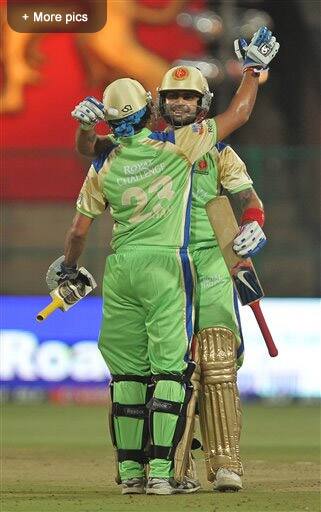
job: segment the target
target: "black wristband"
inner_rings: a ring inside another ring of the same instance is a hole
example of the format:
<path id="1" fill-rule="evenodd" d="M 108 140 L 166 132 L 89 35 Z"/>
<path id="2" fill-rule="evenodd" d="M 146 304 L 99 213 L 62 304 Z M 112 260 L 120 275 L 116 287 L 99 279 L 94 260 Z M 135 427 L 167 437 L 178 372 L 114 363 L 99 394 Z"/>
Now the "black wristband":
<path id="1" fill-rule="evenodd" d="M 61 270 L 66 274 L 70 274 L 74 273 L 77 269 L 77 265 L 76 264 L 72 266 L 67 266 L 63 261 L 61 264 Z"/>

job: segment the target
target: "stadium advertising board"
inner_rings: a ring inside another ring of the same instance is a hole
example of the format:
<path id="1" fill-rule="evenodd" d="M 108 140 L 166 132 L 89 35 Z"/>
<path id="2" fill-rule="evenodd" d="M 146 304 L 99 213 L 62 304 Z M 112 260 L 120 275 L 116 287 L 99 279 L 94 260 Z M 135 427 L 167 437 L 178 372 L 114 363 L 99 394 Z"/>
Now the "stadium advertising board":
<path id="1" fill-rule="evenodd" d="M 111 379 L 97 345 L 97 339 L 99 330 L 101 313 L 101 299 L 94 297 L 87 298 L 65 313 L 57 311 L 42 323 L 35 322 L 36 313 L 45 306 L 49 297 L 23 297 L 3 296 L 1 300 L 2 306 L 1 337 L 1 367 L 0 376 L 3 389 L 9 390 L 26 387 L 53 391 L 64 386 L 76 388 L 83 387 L 95 389 L 100 386 L 103 390 Z M 318 365 L 320 360 L 319 327 L 317 319 L 319 315 L 320 303 L 317 299 L 264 299 L 262 306 L 279 350 L 279 357 L 271 359 L 269 356 L 257 325 L 250 309 L 246 307 L 240 308 L 245 346 L 245 362 L 238 375 L 240 392 L 246 396 L 271 397 L 296 397 L 301 398 L 320 397 L 320 382 Z"/>

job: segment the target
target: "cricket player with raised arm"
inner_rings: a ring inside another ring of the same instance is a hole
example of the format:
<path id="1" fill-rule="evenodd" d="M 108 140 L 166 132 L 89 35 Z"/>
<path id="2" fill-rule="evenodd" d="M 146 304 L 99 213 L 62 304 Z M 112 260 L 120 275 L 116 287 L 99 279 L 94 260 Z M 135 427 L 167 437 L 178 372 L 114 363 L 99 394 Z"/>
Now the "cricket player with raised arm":
<path id="1" fill-rule="evenodd" d="M 248 174 L 244 163 L 231 147 L 219 141 L 206 155 L 193 164 L 190 250 L 195 270 L 196 278 L 194 358 L 198 365 L 199 372 L 194 372 L 192 382 L 199 391 L 199 409 L 202 437 L 208 480 L 214 483 L 214 490 L 225 491 L 236 491 L 242 488 L 243 467 L 241 463 L 239 446 L 241 426 L 241 411 L 237 383 L 236 370 L 242 365 L 244 347 L 239 320 L 238 305 L 232 281 L 208 218 L 205 207 L 208 201 L 221 194 L 222 190 L 227 191 L 238 205 L 242 213 L 240 232 L 234 241 L 234 249 L 237 254 L 246 257 L 257 254 L 265 244 L 266 238 L 262 230 L 264 219 L 263 205 L 252 186 L 252 181 Z M 198 69 L 187 67 L 185 80 L 176 81 L 177 67 L 167 72 L 158 91 L 158 107 L 161 114 L 172 129 L 176 130 L 181 126 L 193 123 L 207 114 L 209 103 L 206 98 L 209 94 L 208 84 Z M 192 458 L 184 480 L 178 487 L 176 492 L 187 493 L 198 489 L 199 485 Z"/>
<path id="2" fill-rule="evenodd" d="M 214 490 L 238 490 L 242 488 L 242 478 L 243 470 L 239 453 L 239 444 L 241 425 L 241 412 L 236 379 L 236 368 L 242 365 L 244 346 L 239 326 L 237 304 L 231 280 L 207 217 L 204 205 L 224 188 L 239 202 L 242 212 L 240 233 L 235 240 L 234 251 L 244 257 L 255 255 L 267 241 L 261 227 L 264 221 L 264 213 L 262 204 L 254 190 L 244 164 L 234 151 L 221 141 L 213 146 L 207 154 L 195 162 L 193 168 L 193 189 L 192 196 L 190 249 L 197 276 L 195 334 L 195 350 L 198 363 L 201 369 L 201 379 L 198 383 L 199 372 L 193 372 L 194 389 L 200 389 L 200 413 L 204 450 L 209 481 L 214 482 Z M 206 116 L 211 102 L 211 96 L 206 80 L 196 68 L 178 67 L 167 72 L 159 89 L 158 107 L 162 115 L 172 128 L 167 131 L 167 137 L 174 138 L 173 129 L 199 122 Z M 81 103 L 73 112 L 74 118 L 83 121 L 77 136 L 78 149 L 87 156 L 95 156 L 105 151 L 110 143 L 106 137 L 97 137 L 92 127 L 102 117 L 102 109 L 98 100 L 91 98 Z M 190 458 L 190 465 L 182 483 L 176 488 L 176 492 L 194 492 L 200 487 Z M 249 63 L 244 41 L 240 40 L 235 43 L 239 58 L 245 58 L 244 67 Z M 279 47 L 274 39 L 274 51 L 270 52 L 270 61 Z"/>

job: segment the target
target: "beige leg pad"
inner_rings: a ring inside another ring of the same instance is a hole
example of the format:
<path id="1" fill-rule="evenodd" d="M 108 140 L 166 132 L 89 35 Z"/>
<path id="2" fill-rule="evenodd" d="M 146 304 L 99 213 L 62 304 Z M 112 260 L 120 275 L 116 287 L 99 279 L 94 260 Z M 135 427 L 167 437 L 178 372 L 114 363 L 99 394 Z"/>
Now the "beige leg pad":
<path id="1" fill-rule="evenodd" d="M 195 470 L 191 456 L 191 448 L 195 427 L 195 410 L 198 397 L 200 382 L 200 370 L 198 364 L 191 377 L 191 381 L 193 385 L 193 393 L 187 408 L 186 423 L 185 430 L 181 439 L 176 448 L 174 462 L 174 477 L 177 482 L 182 482 L 185 476 L 189 476 L 188 473 Z"/>
<path id="2" fill-rule="evenodd" d="M 236 339 L 233 333 L 229 329 L 218 327 L 203 330 L 198 333 L 199 352 L 201 375 L 199 400 L 200 412 L 200 422 L 208 481 L 213 482 L 218 468 L 223 467 L 235 472 L 241 476 L 243 471 L 239 453 L 239 444 L 241 428 L 241 414 L 240 401 L 236 381 Z"/>

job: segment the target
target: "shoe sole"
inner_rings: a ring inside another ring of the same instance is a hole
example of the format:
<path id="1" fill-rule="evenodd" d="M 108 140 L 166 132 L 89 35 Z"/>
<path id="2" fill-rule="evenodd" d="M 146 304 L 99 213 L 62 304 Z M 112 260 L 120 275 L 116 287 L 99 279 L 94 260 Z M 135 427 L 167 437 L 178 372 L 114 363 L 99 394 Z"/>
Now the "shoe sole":
<path id="1" fill-rule="evenodd" d="M 149 488 L 151 489 L 146 489 L 146 494 L 155 495 L 171 495 L 175 493 L 175 489 L 171 490 L 167 489 L 157 489 Z"/>
<path id="2" fill-rule="evenodd" d="M 188 494 L 196 492 L 202 487 L 200 485 L 189 489 L 179 490 L 181 489 L 175 489 L 175 494 Z"/>
<path id="3" fill-rule="evenodd" d="M 214 491 L 223 492 L 237 492 L 241 490 L 242 488 L 242 486 L 236 484 L 224 483 L 226 484 L 223 483 L 218 486 L 214 486 Z"/>
<path id="4" fill-rule="evenodd" d="M 123 489 L 122 491 L 122 495 L 131 494 L 145 494 L 145 489 L 129 488 L 127 489 Z"/>

